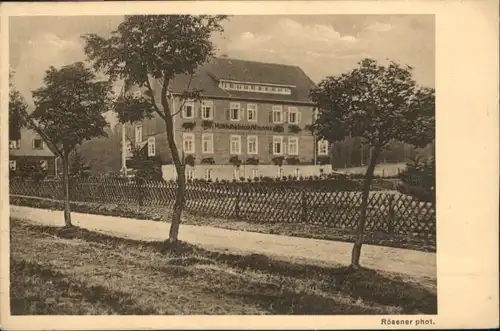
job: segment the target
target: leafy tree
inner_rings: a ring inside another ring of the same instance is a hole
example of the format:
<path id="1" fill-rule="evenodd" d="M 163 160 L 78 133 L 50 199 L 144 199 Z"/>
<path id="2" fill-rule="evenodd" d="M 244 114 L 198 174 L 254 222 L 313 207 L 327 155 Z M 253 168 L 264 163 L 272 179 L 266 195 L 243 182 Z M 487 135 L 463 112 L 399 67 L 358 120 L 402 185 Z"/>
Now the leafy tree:
<path id="1" fill-rule="evenodd" d="M 423 201 L 435 203 L 435 158 L 423 159 L 420 157 L 413 157 L 407 164 L 407 168 L 399 175 L 402 182 L 398 187 L 398 189 L 401 193 L 409 195 Z"/>
<path id="2" fill-rule="evenodd" d="M 135 171 L 134 177 L 137 181 L 141 182 L 145 180 L 149 180 L 158 181 L 163 180 L 162 172 L 160 163 L 156 160 L 148 157 L 144 150 L 137 149 L 133 147 L 132 150 L 132 156 L 129 162 L 130 162 L 131 166 Z"/>
<path id="3" fill-rule="evenodd" d="M 328 77 L 321 81 L 317 87 L 311 90 L 310 96 L 319 110 L 319 116 L 313 127 L 317 135 L 333 142 L 342 140 L 349 135 L 362 138 L 363 142 L 371 147 L 371 157 L 367 168 L 363 186 L 361 212 L 357 232 L 357 237 L 352 253 L 351 269 L 358 270 L 364 232 L 369 193 L 375 167 L 379 156 L 388 143 L 394 139 L 422 147 L 426 145 L 434 139 L 435 98 L 433 89 L 418 86 L 412 77 L 412 68 L 392 62 L 386 66 L 380 65 L 375 61 L 370 59 L 365 59 L 359 62 L 359 67 L 348 72 L 335 77 Z"/>
<path id="4" fill-rule="evenodd" d="M 121 168 L 121 129 L 117 125 L 113 131 L 109 126 L 105 130 L 107 137 L 99 137 L 86 141 L 80 146 L 77 149 L 84 159 L 91 164 L 91 168 L 89 169 L 93 175 L 103 174 L 107 172 L 119 172 Z"/>
<path id="5" fill-rule="evenodd" d="M 186 179 L 184 159 L 180 156 L 174 138 L 172 117 L 180 112 L 186 99 L 198 99 L 201 91 L 191 88 L 191 78 L 181 96 L 179 109 L 173 109 L 170 100 L 169 88 L 175 76 L 182 75 L 193 76 L 198 67 L 214 55 L 214 46 L 211 40 L 212 33 L 223 31 L 222 22 L 227 16 L 157 15 L 142 15 L 140 16 L 127 16 L 108 39 L 92 34 L 83 36 L 86 42 L 85 51 L 89 60 L 93 62 L 95 69 L 108 75 L 113 80 L 122 79 L 147 91 L 146 95 L 138 97 L 124 95 L 117 101 L 116 110 L 121 123 L 131 123 L 152 117 L 156 113 L 165 123 L 168 144 L 177 173 L 177 190 L 169 236 L 169 243 L 177 243 L 182 211 L 184 207 Z M 160 85 L 159 92 L 152 87 Z"/>
<path id="6" fill-rule="evenodd" d="M 65 202 L 65 209 L 64 213 L 66 226 L 72 226 L 69 202 L 69 155 L 76 147 L 86 140 L 105 135 L 104 128 L 108 125 L 102 114 L 109 109 L 112 99 L 111 83 L 96 81 L 96 75 L 81 62 L 78 62 L 58 69 L 51 67 L 46 71 L 44 79 L 44 86 L 34 91 L 33 94 L 35 109 L 31 117 L 37 124 L 38 128 L 43 132 L 62 158 Z"/>
<path id="7" fill-rule="evenodd" d="M 75 149 L 70 155 L 70 175 L 77 178 L 82 178 L 89 177 L 90 175 L 90 168 L 89 166 L 85 164 L 85 160 L 78 149 Z"/>
<path id="8" fill-rule="evenodd" d="M 11 70 L 9 73 L 9 140 L 19 140 L 21 137 L 21 130 L 26 124 L 27 104 L 22 96 L 19 91 L 17 91 L 12 83 L 12 79 L 14 74 Z"/>
<path id="9" fill-rule="evenodd" d="M 21 138 L 21 128 L 28 128 L 36 132 L 44 141 L 51 150 L 55 152 L 56 156 L 61 157 L 58 150 L 39 126 L 35 120 L 28 114 L 28 107 L 22 95 L 17 91 L 12 83 L 14 72 L 11 70 L 9 74 L 9 140 L 17 140 Z"/>

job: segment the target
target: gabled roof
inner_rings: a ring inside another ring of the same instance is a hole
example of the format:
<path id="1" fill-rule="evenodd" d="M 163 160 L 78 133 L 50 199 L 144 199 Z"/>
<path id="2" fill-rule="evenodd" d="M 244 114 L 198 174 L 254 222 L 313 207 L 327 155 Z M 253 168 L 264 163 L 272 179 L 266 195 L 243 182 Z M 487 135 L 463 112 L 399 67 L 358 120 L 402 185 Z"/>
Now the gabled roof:
<path id="1" fill-rule="evenodd" d="M 312 80 L 308 77 L 300 67 L 296 66 L 251 61 L 226 58 L 214 58 L 198 69 L 197 73 L 191 78 L 190 87 L 203 90 L 202 95 L 223 98 L 246 99 L 253 99 L 265 101 L 273 101 L 307 103 L 312 103 L 309 97 L 309 90 L 315 86 Z M 224 80 L 259 84 L 274 84 L 278 85 L 289 86 L 292 91 L 291 95 L 265 93 L 241 91 L 232 91 L 220 89 L 218 85 L 220 80 Z M 190 77 L 185 75 L 178 76 L 172 81 L 171 90 L 172 93 L 182 93 L 187 87 Z"/>

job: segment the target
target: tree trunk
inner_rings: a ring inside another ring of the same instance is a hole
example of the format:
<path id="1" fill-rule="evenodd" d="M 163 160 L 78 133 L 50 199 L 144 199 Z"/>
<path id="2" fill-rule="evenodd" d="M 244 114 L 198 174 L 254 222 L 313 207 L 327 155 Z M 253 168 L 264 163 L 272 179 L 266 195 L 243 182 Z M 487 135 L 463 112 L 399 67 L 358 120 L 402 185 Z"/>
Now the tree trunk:
<path id="1" fill-rule="evenodd" d="M 366 175 L 364 180 L 362 196 L 361 213 L 358 225 L 357 233 L 357 237 L 352 250 L 351 267 L 355 270 L 360 267 L 360 261 L 361 249 L 364 239 L 364 233 L 368 203 L 369 193 L 374 172 L 378 157 L 381 151 L 381 147 L 375 147 L 372 154 L 370 158 L 369 165 L 366 171 Z"/>
<path id="2" fill-rule="evenodd" d="M 167 140 L 173 161 L 177 174 L 177 183 L 176 198 L 174 204 L 168 241 L 171 245 L 177 243 L 180 224 L 181 222 L 182 212 L 184 208 L 185 202 L 186 178 L 184 160 L 181 160 L 175 141 L 174 135 L 173 120 L 168 102 L 167 95 L 168 79 L 165 78 L 162 86 L 161 95 L 161 103 L 165 113 L 164 120 L 166 127 Z"/>
<path id="3" fill-rule="evenodd" d="M 69 191 L 69 153 L 68 151 L 64 151 L 63 160 L 63 175 L 64 197 L 64 215 L 65 225 L 66 227 L 70 227 L 72 226 L 71 219 L 70 200 Z"/>
<path id="4" fill-rule="evenodd" d="M 185 164 L 181 159 L 175 142 L 173 128 L 173 123 L 172 119 L 169 115 L 165 120 L 167 130 L 167 140 L 177 174 L 177 184 L 176 197 L 173 209 L 173 213 L 171 221 L 171 225 L 169 233 L 169 243 L 174 244 L 178 241 L 178 234 L 185 202 L 186 177 L 185 170 Z"/>
<path id="5" fill-rule="evenodd" d="M 184 207 L 185 201 L 186 178 L 185 173 L 185 166 L 182 164 L 175 164 L 176 169 L 178 177 L 177 178 L 177 184 L 176 197 L 173 209 L 173 213 L 169 235 L 169 243 L 174 244 L 178 241 L 178 236 L 182 213 Z"/>

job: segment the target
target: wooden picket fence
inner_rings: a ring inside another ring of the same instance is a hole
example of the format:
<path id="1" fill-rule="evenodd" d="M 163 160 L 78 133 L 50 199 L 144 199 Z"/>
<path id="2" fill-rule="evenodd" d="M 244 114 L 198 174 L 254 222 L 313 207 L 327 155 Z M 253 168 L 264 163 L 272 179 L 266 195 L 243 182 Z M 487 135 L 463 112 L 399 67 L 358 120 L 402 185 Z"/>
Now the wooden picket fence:
<path id="1" fill-rule="evenodd" d="M 213 183 L 203 182 L 189 182 L 186 187 L 186 210 L 191 213 L 202 215 L 258 222 L 311 224 L 344 229 L 355 229 L 360 216 L 362 194 L 358 187 L 349 187 L 337 180 L 319 180 L 313 181 Z M 434 204 L 420 201 L 394 191 L 374 191 L 369 194 L 366 227 L 367 231 L 377 231 L 430 239 L 435 239 L 436 231 L 436 214 Z M 174 182 L 135 181 L 128 179 L 88 179 L 84 180 L 73 180 L 70 186 L 70 197 L 71 201 L 106 203 L 124 203 L 133 205 L 172 208 L 175 198 L 177 186 Z M 10 194 L 63 200 L 63 189 L 61 181 L 51 180 L 40 181 L 13 179 L 10 182 Z"/>

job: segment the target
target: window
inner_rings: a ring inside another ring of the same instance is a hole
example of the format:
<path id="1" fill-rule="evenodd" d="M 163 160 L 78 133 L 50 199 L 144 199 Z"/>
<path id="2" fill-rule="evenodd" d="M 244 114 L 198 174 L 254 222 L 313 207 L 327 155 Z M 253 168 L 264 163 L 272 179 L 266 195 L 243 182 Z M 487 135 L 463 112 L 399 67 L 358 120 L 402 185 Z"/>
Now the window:
<path id="1" fill-rule="evenodd" d="M 202 136 L 202 153 L 213 153 L 213 134 L 209 133 L 203 133 Z"/>
<path id="2" fill-rule="evenodd" d="M 318 143 L 318 155 L 328 155 L 328 141 L 326 140 L 319 140 Z"/>
<path id="3" fill-rule="evenodd" d="M 155 141 L 155 137 L 148 137 L 148 156 L 155 156 L 156 154 Z"/>
<path id="4" fill-rule="evenodd" d="M 19 149 L 20 147 L 20 141 L 18 140 L 10 140 L 9 143 L 9 149 Z"/>
<path id="5" fill-rule="evenodd" d="M 276 155 L 282 155 L 283 153 L 283 137 L 281 136 L 273 136 L 273 154 Z"/>
<path id="6" fill-rule="evenodd" d="M 230 103 L 230 120 L 233 121 L 240 121 L 240 104 L 238 103 Z"/>
<path id="7" fill-rule="evenodd" d="M 41 139 L 33 139 L 33 149 L 43 149 L 43 140 Z"/>
<path id="8" fill-rule="evenodd" d="M 297 137 L 289 137 L 288 145 L 288 154 L 293 155 L 298 155 L 299 153 L 299 138 Z"/>
<path id="9" fill-rule="evenodd" d="M 141 143 L 142 141 L 142 125 L 138 125 L 136 126 L 135 127 L 135 140 L 136 144 Z"/>
<path id="10" fill-rule="evenodd" d="M 16 170 L 17 166 L 16 160 L 9 160 L 9 170 Z"/>
<path id="11" fill-rule="evenodd" d="M 258 169 L 252 169 L 252 177 L 255 178 L 259 176 L 259 172 Z"/>
<path id="12" fill-rule="evenodd" d="M 190 119 L 194 118 L 194 101 L 185 101 L 183 108 L 183 118 Z"/>
<path id="13" fill-rule="evenodd" d="M 205 177 L 204 175 L 205 180 L 207 180 L 211 179 L 211 171 L 213 170 L 209 169 L 205 169 Z"/>
<path id="14" fill-rule="evenodd" d="M 252 122 L 256 122 L 257 120 L 257 105 L 255 104 L 248 104 L 247 107 L 247 117 L 248 121 Z"/>
<path id="15" fill-rule="evenodd" d="M 202 119 L 207 120 L 212 120 L 213 118 L 213 101 L 202 101 Z"/>
<path id="16" fill-rule="evenodd" d="M 233 154 L 241 154 L 241 136 L 237 135 L 231 135 L 230 138 L 230 153 Z"/>
<path id="17" fill-rule="evenodd" d="M 297 178 L 300 177 L 300 168 L 296 168 L 294 172 L 294 173 Z"/>
<path id="18" fill-rule="evenodd" d="M 191 153 L 191 154 L 195 152 L 195 140 L 194 133 L 183 133 L 183 149 L 184 153 Z"/>
<path id="19" fill-rule="evenodd" d="M 250 154 L 258 154 L 258 137 L 256 136 L 248 136 L 247 139 L 247 153 Z"/>
<path id="20" fill-rule="evenodd" d="M 297 108 L 295 107 L 288 107 L 288 122 L 291 124 L 298 124 L 299 122 L 299 113 Z"/>
<path id="21" fill-rule="evenodd" d="M 48 164 L 47 160 L 42 160 L 38 163 L 40 164 L 40 168 L 45 171 L 48 169 Z"/>
<path id="22" fill-rule="evenodd" d="M 272 119 L 273 123 L 283 123 L 283 110 L 282 106 L 273 106 L 272 109 Z"/>

